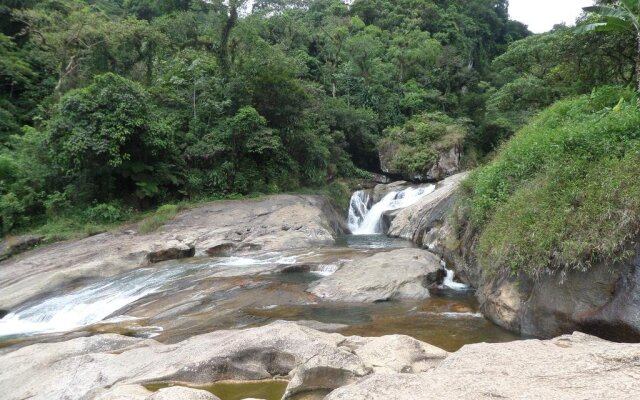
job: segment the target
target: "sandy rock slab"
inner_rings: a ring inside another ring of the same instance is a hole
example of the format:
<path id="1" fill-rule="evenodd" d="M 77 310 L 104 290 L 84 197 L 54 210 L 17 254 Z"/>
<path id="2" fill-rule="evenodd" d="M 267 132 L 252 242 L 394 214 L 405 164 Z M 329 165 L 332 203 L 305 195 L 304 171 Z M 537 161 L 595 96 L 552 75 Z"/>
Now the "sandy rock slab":
<path id="1" fill-rule="evenodd" d="M 640 392 L 640 344 L 621 344 L 609 342 L 579 333 L 546 341 L 532 340 L 498 344 L 478 344 L 466 346 L 451 355 L 430 372 L 415 374 L 375 374 L 367 376 L 355 384 L 336 389 L 325 400 L 345 400 L 360 399 L 365 400 L 496 399 L 514 399 L 595 400 L 608 399 L 625 400 L 637 399 Z"/>
<path id="2" fill-rule="evenodd" d="M 153 395 L 140 385 L 162 382 L 202 385 L 229 380 L 260 380 L 284 377 L 289 380 L 286 397 L 309 391 L 320 390 L 330 391 L 344 385 L 349 385 L 372 373 L 417 373 L 431 370 L 449 354 L 445 351 L 409 337 L 396 335 L 380 338 L 347 337 L 334 333 L 324 333 L 289 322 L 276 322 L 266 326 L 242 330 L 219 331 L 194 337 L 174 345 L 165 345 L 150 339 L 134 339 L 112 334 L 80 338 L 58 343 L 36 344 L 3 354 L 0 358 L 0 398 L 4 400 L 32 399 L 53 400 L 110 400 L 126 398 L 131 400 L 164 399 L 160 391 Z M 200 399 L 203 394 L 185 390 L 180 399 Z"/>

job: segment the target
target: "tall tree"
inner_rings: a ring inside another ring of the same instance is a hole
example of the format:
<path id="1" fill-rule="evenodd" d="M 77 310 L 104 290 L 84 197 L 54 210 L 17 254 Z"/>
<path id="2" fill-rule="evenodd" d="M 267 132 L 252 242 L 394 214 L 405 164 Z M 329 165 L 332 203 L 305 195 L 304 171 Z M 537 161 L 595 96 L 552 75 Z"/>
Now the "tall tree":
<path id="1" fill-rule="evenodd" d="M 601 2 L 602 4 L 584 8 L 585 11 L 596 14 L 602 17 L 603 21 L 584 25 L 577 27 L 581 31 L 588 31 L 593 30 L 609 32 L 614 31 L 624 31 L 633 30 L 636 35 L 636 44 L 637 48 L 636 55 L 636 75 L 637 91 L 640 92 L 640 0 L 620 0 L 608 4 L 604 4 L 609 2 Z"/>

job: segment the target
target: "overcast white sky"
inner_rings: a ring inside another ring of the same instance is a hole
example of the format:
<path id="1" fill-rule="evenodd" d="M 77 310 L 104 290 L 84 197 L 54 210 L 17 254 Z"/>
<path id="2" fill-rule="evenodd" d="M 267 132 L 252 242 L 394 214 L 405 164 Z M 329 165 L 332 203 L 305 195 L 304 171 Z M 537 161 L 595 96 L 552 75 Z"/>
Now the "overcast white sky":
<path id="1" fill-rule="evenodd" d="M 509 12 L 511 18 L 527 24 L 532 32 L 539 33 L 549 31 L 555 24 L 564 23 L 571 25 L 575 24 L 575 20 L 582 12 L 582 7 L 590 6 L 594 4 L 594 0 L 509 0 Z"/>

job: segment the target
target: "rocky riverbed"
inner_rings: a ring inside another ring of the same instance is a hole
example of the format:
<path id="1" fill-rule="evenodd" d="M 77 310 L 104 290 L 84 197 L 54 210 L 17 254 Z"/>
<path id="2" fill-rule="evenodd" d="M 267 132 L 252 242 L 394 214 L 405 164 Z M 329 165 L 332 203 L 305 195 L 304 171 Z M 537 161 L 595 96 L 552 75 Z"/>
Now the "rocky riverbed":
<path id="1" fill-rule="evenodd" d="M 438 255 L 442 235 L 428 236 L 446 227 L 443 210 L 461 177 L 456 176 L 427 190 L 413 191 L 411 201 L 421 222 L 416 224 L 407 208 L 380 213 L 390 228 L 405 221 L 426 231 L 416 235 L 397 235 L 407 239 L 423 238 L 421 245 L 430 244 L 431 252 L 402 239 L 390 239 L 383 235 L 346 236 L 346 214 L 323 197 L 282 195 L 257 200 L 218 202 L 183 212 L 157 232 L 143 235 L 133 226 L 81 240 L 43 247 L 0 262 L 0 308 L 6 311 L 0 321 L 0 399 L 218 399 L 312 399 L 513 398 L 529 398 L 547 394 L 554 398 L 591 398 L 588 393 L 601 393 L 598 385 L 621 384 L 612 393 L 620 399 L 638 389 L 634 373 L 639 351 L 634 345 L 618 345 L 579 334 L 545 342 L 522 340 L 484 319 L 472 291 L 452 280 Z M 379 198 L 406 187 L 397 184 L 377 189 Z M 591 365 L 593 382 L 571 365 Z M 527 365 L 516 357 L 538 357 L 541 365 Z M 569 375 L 577 380 L 566 391 L 560 382 Z M 538 375 L 553 363 L 556 373 Z M 482 342 L 512 342 L 491 345 Z"/>

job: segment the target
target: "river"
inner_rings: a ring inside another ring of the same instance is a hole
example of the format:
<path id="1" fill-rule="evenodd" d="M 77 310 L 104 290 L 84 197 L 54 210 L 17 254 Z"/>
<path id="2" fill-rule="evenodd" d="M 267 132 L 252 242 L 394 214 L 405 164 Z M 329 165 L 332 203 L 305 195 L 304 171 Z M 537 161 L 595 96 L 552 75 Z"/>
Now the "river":
<path id="1" fill-rule="evenodd" d="M 432 288 L 430 298 L 417 301 L 396 301 L 368 304 L 325 302 L 305 291 L 309 284 L 332 274 L 346 261 L 360 259 L 381 251 L 414 246 L 409 242 L 384 236 L 383 215 L 385 211 L 407 207 L 434 190 L 429 185 L 386 194 L 379 203 L 373 204 L 365 192 L 354 193 L 349 212 L 349 226 L 355 234 L 340 237 L 333 246 L 277 252 L 256 252 L 234 257 L 199 257 L 187 260 L 167 262 L 127 272 L 110 278 L 81 283 L 64 293 L 31 301 L 17 308 L 0 320 L 0 347 L 16 347 L 38 342 L 65 340 L 72 337 L 110 332 L 139 337 L 149 337 L 165 343 L 174 343 L 195 335 L 220 329 L 236 329 L 263 325 L 275 320 L 316 321 L 326 324 L 323 328 L 347 335 L 380 336 L 391 334 L 405 334 L 453 352 L 468 343 L 512 341 L 518 338 L 486 320 L 480 313 L 472 290 L 455 281 L 451 271 L 440 286 Z"/>

